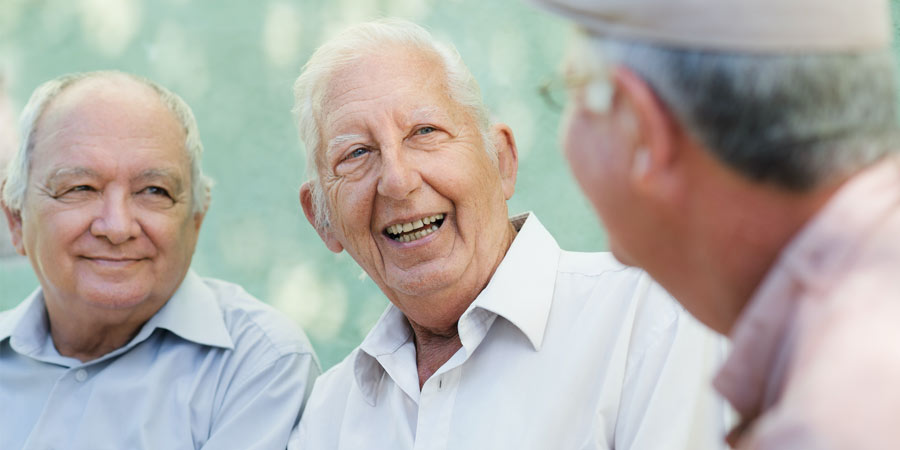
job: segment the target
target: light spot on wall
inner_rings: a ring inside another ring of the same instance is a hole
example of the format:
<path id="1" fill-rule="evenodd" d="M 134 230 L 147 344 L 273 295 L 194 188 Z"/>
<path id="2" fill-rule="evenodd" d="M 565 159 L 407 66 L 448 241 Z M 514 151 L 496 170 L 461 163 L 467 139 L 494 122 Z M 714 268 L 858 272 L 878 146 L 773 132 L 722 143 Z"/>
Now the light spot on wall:
<path id="1" fill-rule="evenodd" d="M 404 18 L 413 21 L 418 21 L 425 17 L 429 10 L 427 2 L 420 0 L 387 0 L 387 7 L 388 15 L 391 16 Z"/>
<path id="2" fill-rule="evenodd" d="M 533 111 L 533 106 L 529 105 L 522 101 L 514 99 L 509 99 L 497 108 L 496 114 L 492 117 L 495 121 L 506 123 L 512 130 L 515 138 L 520 160 L 525 160 L 535 144 L 535 130 L 539 128 L 536 123 Z"/>
<path id="3" fill-rule="evenodd" d="M 81 23 L 85 41 L 102 53 L 108 56 L 117 56 L 126 49 L 139 30 L 141 15 L 140 4 L 139 0 L 81 0 L 80 7 Z"/>
<path id="4" fill-rule="evenodd" d="M 305 264 L 286 269 L 273 270 L 269 290 L 272 294 L 271 304 L 301 325 L 308 335 L 318 340 L 327 340 L 337 338 L 347 317 L 348 305 L 347 295 L 343 286 L 337 283 L 324 281 L 311 266 Z"/>
<path id="5" fill-rule="evenodd" d="M 184 97 L 200 96 L 209 89 L 210 75 L 203 48 L 199 47 L 198 41 L 189 38 L 179 24 L 172 22 L 165 22 L 160 26 L 154 39 L 147 49 L 148 60 L 157 73 L 156 80 Z"/>
<path id="6" fill-rule="evenodd" d="M 292 68 L 297 65 L 300 51 L 301 29 L 301 18 L 295 6 L 288 3 L 278 1 L 268 5 L 263 31 L 262 42 L 263 49 L 267 59 L 273 66 L 280 68 Z"/>

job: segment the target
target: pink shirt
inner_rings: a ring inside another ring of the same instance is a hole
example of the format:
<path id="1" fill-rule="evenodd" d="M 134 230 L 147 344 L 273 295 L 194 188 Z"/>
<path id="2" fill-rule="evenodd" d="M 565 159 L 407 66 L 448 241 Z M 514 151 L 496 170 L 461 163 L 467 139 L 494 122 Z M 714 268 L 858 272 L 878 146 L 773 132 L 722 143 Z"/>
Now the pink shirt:
<path id="1" fill-rule="evenodd" d="M 852 178 L 788 245 L 749 303 L 732 332 L 733 352 L 713 383 L 749 424 L 738 442 L 741 449 L 900 449 L 900 161 L 893 159 L 880 163 Z"/>

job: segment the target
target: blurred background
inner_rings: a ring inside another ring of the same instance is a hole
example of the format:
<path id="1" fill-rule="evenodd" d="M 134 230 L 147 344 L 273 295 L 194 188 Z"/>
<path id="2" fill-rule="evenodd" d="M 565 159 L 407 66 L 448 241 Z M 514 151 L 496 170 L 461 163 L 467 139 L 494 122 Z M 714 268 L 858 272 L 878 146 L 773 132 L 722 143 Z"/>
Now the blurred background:
<path id="1" fill-rule="evenodd" d="M 194 109 L 205 146 L 204 169 L 215 181 L 212 206 L 204 222 L 193 267 L 199 274 L 233 281 L 290 316 L 307 331 L 326 369 L 336 363 L 362 340 L 388 303 L 385 297 L 347 254 L 329 253 L 303 215 L 297 198 L 306 165 L 290 112 L 292 105 L 292 84 L 310 53 L 333 33 L 352 23 L 384 16 L 404 17 L 425 26 L 440 39 L 454 43 L 478 80 L 494 119 L 511 125 L 521 154 L 517 192 L 509 204 L 511 213 L 534 210 L 566 250 L 605 250 L 605 239 L 588 205 L 571 180 L 557 143 L 559 112 L 547 107 L 536 91 L 541 82 L 557 71 L 569 30 L 563 22 L 532 9 L 520 0 L 272 0 L 229 2 L 210 0 L 0 0 L 0 93 L 0 135 L 0 165 L 15 140 L 12 122 L 36 86 L 65 72 L 116 69 L 150 77 L 181 95 Z M 0 233 L 0 310 L 12 308 L 34 290 L 38 283 L 27 260 L 12 253 L 4 220 Z"/>
<path id="2" fill-rule="evenodd" d="M 233 281 L 290 316 L 306 330 L 327 370 L 362 341 L 387 304 L 385 297 L 347 254 L 330 254 L 303 216 L 297 197 L 306 165 L 291 116 L 293 82 L 311 52 L 333 33 L 352 23 L 384 16 L 403 17 L 424 25 L 439 38 L 454 43 L 480 83 L 494 119 L 510 124 L 515 133 L 521 157 L 517 192 L 509 203 L 511 213 L 533 210 L 565 249 L 585 251 L 605 250 L 605 237 L 588 205 L 570 177 L 558 146 L 559 111 L 549 108 L 537 93 L 540 83 L 557 72 L 568 34 L 568 25 L 515 0 L 269 0 L 230 2 L 211 0 L 0 0 L 0 165 L 15 144 L 14 119 L 36 85 L 65 72 L 116 69 L 151 77 L 181 95 L 194 108 L 206 150 L 203 167 L 216 180 L 212 206 L 205 220 L 192 266 L 199 274 Z M 38 285 L 27 260 L 13 253 L 4 222 L 0 229 L 0 310 L 12 308 Z M 897 23 L 896 0 L 891 2 Z"/>

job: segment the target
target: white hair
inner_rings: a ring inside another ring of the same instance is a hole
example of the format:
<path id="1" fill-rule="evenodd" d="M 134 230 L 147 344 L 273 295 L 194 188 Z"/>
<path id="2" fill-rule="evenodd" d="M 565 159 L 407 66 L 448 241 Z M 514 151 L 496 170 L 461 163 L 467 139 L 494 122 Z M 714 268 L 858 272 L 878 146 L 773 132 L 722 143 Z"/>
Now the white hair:
<path id="1" fill-rule="evenodd" d="M 150 80 L 131 74 L 115 71 L 97 71 L 91 72 L 66 74 L 44 83 L 36 88 L 22 112 L 20 119 L 20 128 L 22 139 L 17 152 L 10 161 L 7 168 L 6 179 L 2 194 L 5 205 L 14 212 L 19 212 L 23 209 L 31 164 L 36 128 L 42 115 L 56 97 L 66 89 L 83 80 L 106 77 L 123 76 L 150 88 L 158 94 L 161 101 L 171 112 L 184 129 L 185 137 L 184 149 L 189 157 L 191 168 L 193 212 L 205 212 L 209 205 L 212 180 L 202 172 L 201 163 L 203 148 L 196 121 L 191 109 L 184 100 L 169 90 Z"/>
<path id="2" fill-rule="evenodd" d="M 893 57 L 889 49 L 837 54 L 760 54 L 716 52 L 665 47 L 644 42 L 618 40 L 584 35 L 586 52 L 570 61 L 581 70 L 604 70 L 603 62 L 627 67 L 643 79 L 683 126 L 721 161 L 750 179 L 797 191 L 804 191 L 845 177 L 897 151 L 897 84 Z M 600 76 L 598 84 L 609 83 Z"/>
<path id="3" fill-rule="evenodd" d="M 317 227 L 328 225 L 330 215 L 318 175 L 317 153 L 321 150 L 320 129 L 322 117 L 321 107 L 328 84 L 336 73 L 359 59 L 377 53 L 386 47 L 405 47 L 438 57 L 442 63 L 446 76 L 445 83 L 449 96 L 469 112 L 475 121 L 489 156 L 496 161 L 496 154 L 488 135 L 490 123 L 487 110 L 483 102 L 479 85 L 462 60 L 457 50 L 451 45 L 439 42 L 425 29 L 413 23 L 398 19 L 382 19 L 350 27 L 318 48 L 307 62 L 294 85 L 295 105 L 293 111 L 296 116 L 300 138 L 306 148 L 306 174 L 310 187 Z"/>

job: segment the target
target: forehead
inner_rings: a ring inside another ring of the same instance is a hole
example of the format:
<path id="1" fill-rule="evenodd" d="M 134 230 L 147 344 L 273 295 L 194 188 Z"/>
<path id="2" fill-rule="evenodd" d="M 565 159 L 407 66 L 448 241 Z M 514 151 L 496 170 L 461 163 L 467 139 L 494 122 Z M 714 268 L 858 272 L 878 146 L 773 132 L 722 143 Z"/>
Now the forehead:
<path id="1" fill-rule="evenodd" d="M 130 79 L 115 77 L 83 80 L 67 88 L 52 100 L 36 123 L 32 140 L 34 147 L 31 160 L 32 168 L 49 164 L 64 164 L 70 160 L 81 160 L 88 156 L 108 160 L 124 159 L 139 165 L 188 165 L 188 159 L 184 150 L 185 130 L 151 88 Z"/>
<path id="2" fill-rule="evenodd" d="M 376 53 L 357 58 L 351 63 L 335 71 L 324 90 L 323 100 L 321 104 L 321 122 L 326 135 L 333 127 L 385 113 L 403 115 L 418 111 L 438 111 L 448 114 L 456 114 L 460 108 L 451 98 L 447 88 L 446 74 L 439 56 L 418 49 L 401 46 L 386 47 Z"/>

